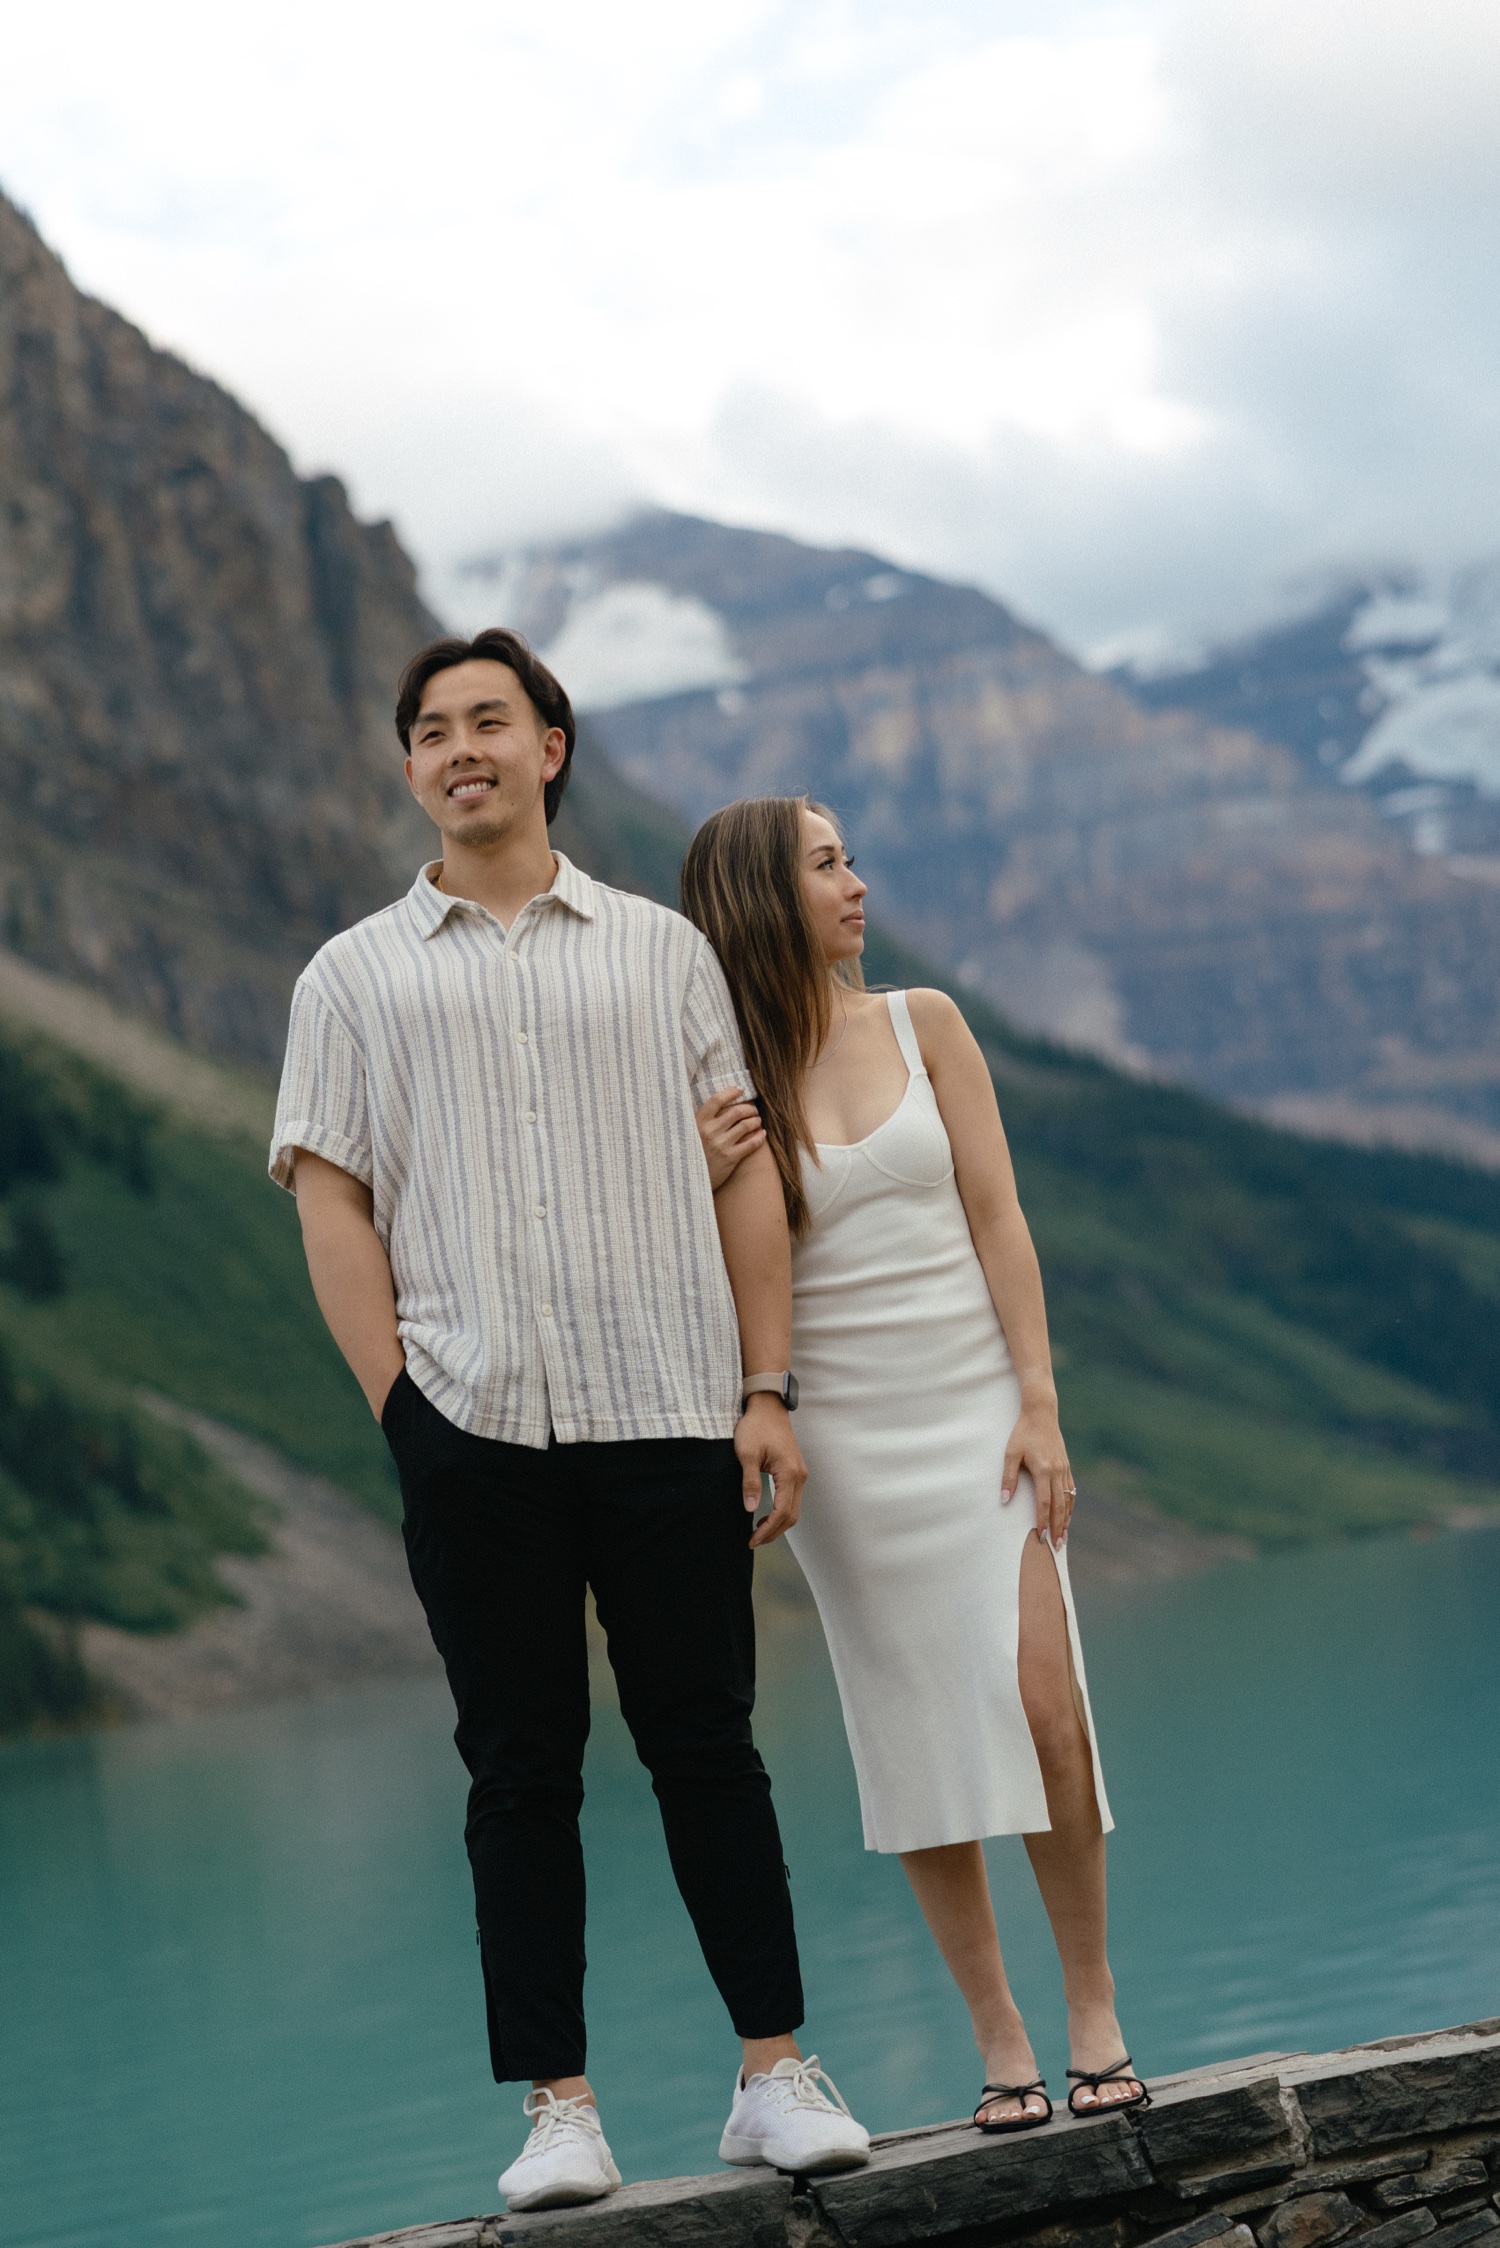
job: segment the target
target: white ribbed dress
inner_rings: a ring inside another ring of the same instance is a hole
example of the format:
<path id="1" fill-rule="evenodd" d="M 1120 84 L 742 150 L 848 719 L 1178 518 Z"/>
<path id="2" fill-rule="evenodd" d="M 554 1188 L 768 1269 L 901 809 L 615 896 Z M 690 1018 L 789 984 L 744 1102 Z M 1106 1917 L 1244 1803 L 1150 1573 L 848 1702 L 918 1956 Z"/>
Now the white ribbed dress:
<path id="1" fill-rule="evenodd" d="M 957 1189 L 950 1146 L 902 993 L 887 1000 L 909 1077 L 902 1103 L 878 1130 L 854 1146 L 820 1146 L 821 1165 L 803 1160 L 814 1225 L 794 1251 L 794 1361 L 801 1393 L 796 1429 L 810 1471 L 800 1521 L 789 1539 L 816 1600 L 829 1645 L 857 1776 L 867 1849 L 897 1852 L 1049 1827 L 1043 1783 L 1017 1685 L 1019 1567 L 1036 1508 L 1029 1476 L 1006 1507 L 999 1498 L 1005 1445 L 1020 1411 L 1020 1390 Z M 1102 1823 L 1111 1829 L 1064 1549 L 1056 1556 Z"/>

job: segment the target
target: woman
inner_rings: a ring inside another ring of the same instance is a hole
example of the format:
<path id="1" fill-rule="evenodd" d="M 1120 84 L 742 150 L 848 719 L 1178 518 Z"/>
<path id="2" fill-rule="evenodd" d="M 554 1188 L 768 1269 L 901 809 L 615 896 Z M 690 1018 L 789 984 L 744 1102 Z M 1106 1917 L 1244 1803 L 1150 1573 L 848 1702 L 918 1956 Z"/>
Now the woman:
<path id="1" fill-rule="evenodd" d="M 698 830 L 683 866 L 683 909 L 715 946 L 733 992 L 761 1113 L 733 1092 L 709 1101 L 698 1116 L 715 1188 L 766 1139 L 779 1165 L 794 1242 L 794 1367 L 800 1387 L 798 1435 L 811 1472 L 801 1522 L 789 1535 L 828 1636 L 859 1785 L 867 1848 L 898 1854 L 932 1934 L 968 2006 L 986 2077 L 974 2122 L 992 2134 L 1041 2126 L 1053 2112 L 1002 1964 L 982 1849 L 984 1835 L 1022 1832 L 1059 1949 L 1069 2013 L 1071 2109 L 1080 2116 L 1147 2102 L 1120 2035 L 1105 1947 L 1105 1834 L 1111 1823 L 1093 1734 L 1064 1549 L 1075 1493 L 1058 1419 L 1039 1266 L 1021 1209 L 989 1072 L 956 1004 L 937 990 L 868 994 L 861 983 L 865 894 L 831 813 L 803 798 L 764 798 L 731 805 Z"/>

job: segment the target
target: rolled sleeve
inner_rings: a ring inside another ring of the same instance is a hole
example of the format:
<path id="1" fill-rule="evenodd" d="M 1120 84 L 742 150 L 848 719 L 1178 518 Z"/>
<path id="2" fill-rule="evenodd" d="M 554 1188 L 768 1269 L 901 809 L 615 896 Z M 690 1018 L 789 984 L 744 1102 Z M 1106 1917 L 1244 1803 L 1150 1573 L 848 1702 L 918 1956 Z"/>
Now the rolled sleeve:
<path id="1" fill-rule="evenodd" d="M 295 1151 L 303 1148 L 325 1159 L 369 1185 L 373 1185 L 374 1167 L 368 1120 L 364 1056 L 361 1047 L 320 992 L 303 977 L 295 989 L 269 1161 L 270 1176 L 279 1185 L 294 1192 Z"/>
<path id="2" fill-rule="evenodd" d="M 753 1099 L 755 1090 L 746 1065 L 736 1014 L 722 967 L 706 940 L 699 941 L 686 989 L 682 1016 L 684 1043 L 695 1108 L 714 1094 L 736 1086 Z"/>

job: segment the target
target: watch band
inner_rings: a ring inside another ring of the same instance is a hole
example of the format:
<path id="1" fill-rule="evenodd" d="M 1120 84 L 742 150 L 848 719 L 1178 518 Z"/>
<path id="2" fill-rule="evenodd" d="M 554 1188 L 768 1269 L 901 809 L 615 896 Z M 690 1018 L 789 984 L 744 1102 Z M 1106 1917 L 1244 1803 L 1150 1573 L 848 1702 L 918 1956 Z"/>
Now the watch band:
<path id="1" fill-rule="evenodd" d="M 798 1387 L 795 1375 L 787 1371 L 779 1373 L 769 1373 L 746 1376 L 741 1383 L 742 1402 L 752 1394 L 767 1393 L 778 1395 L 789 1411 L 795 1411 L 798 1400 Z"/>

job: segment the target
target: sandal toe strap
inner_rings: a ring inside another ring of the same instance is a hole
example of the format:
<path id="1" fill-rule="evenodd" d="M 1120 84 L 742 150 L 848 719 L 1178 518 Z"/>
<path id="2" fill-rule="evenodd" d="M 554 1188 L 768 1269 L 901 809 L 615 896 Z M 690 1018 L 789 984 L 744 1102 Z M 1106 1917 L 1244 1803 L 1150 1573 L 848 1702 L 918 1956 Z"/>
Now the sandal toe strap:
<path id="1" fill-rule="evenodd" d="M 1087 2071 L 1069 2068 L 1064 2072 L 1067 2077 L 1096 2089 L 1105 2082 L 1134 2074 L 1132 2062 L 1128 2055 L 1101 2071 Z"/>
<path id="2" fill-rule="evenodd" d="M 1045 2078 L 1038 2076 L 1026 2084 L 1012 2085 L 985 2083 L 974 2111 L 974 2121 L 978 2122 L 985 2109 L 996 2099 L 1014 2099 L 1020 2102 L 1024 2113 L 1026 2100 L 1030 2097 L 1039 2097 L 1051 2113 L 1051 2104 L 1045 2092 Z"/>
<path id="3" fill-rule="evenodd" d="M 1069 2112 L 1079 2118 L 1125 2109 L 1145 2108 L 1151 2105 L 1151 2096 L 1135 2068 L 1129 2055 L 1104 2069 L 1092 2071 L 1069 2068 L 1065 2073 L 1074 2083 L 1068 2094 Z M 1105 2102 L 1099 2097 L 1102 2087 L 1133 2080 L 1140 2088 L 1117 2101 Z M 1083 2088 L 1092 2089 L 1096 2096 L 1094 2102 L 1082 2109 L 1076 2105 L 1078 2093 Z"/>

